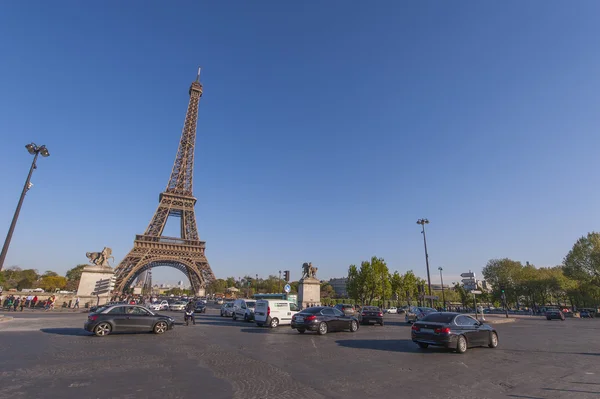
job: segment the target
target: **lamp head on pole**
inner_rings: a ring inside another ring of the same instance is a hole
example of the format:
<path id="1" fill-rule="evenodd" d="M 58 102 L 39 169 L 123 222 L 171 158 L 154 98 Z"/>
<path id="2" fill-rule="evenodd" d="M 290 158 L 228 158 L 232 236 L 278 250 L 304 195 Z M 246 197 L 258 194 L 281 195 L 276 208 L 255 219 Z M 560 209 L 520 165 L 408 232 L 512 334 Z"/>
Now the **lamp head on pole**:
<path id="1" fill-rule="evenodd" d="M 40 154 L 44 157 L 48 157 L 50 154 L 46 146 L 44 145 L 42 145 L 39 149 Z"/>
<path id="2" fill-rule="evenodd" d="M 429 224 L 429 223 L 428 219 L 419 219 L 416 223 L 420 225 L 422 225 Z"/>
<path id="3" fill-rule="evenodd" d="M 444 269 L 440 266 L 439 268 L 438 266 L 438 270 L 441 271 Z"/>
<path id="4" fill-rule="evenodd" d="M 34 155 L 37 151 L 38 149 L 36 144 L 34 143 L 30 143 L 25 146 L 28 151 L 31 155 Z"/>

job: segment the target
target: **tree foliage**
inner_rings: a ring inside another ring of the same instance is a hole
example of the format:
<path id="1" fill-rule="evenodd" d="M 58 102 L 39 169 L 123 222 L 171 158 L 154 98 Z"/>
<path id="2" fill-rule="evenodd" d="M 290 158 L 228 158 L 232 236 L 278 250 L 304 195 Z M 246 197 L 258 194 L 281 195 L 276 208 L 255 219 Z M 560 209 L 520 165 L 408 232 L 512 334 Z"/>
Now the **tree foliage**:
<path id="1" fill-rule="evenodd" d="M 594 232 L 590 232 L 585 236 L 580 238 L 573 246 L 571 250 L 564 259 L 564 272 L 566 276 L 581 282 L 587 282 L 600 287 L 600 233 Z"/>

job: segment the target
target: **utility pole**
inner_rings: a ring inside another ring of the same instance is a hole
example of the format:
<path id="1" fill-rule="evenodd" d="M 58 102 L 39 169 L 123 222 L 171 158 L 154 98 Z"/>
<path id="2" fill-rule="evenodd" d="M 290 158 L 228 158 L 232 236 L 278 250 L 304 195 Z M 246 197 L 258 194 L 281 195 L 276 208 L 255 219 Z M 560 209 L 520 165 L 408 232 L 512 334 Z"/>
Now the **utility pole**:
<path id="1" fill-rule="evenodd" d="M 282 271 L 280 270 L 279 269 L 279 273 L 278 288 L 278 292 L 281 293 L 281 275 Z"/>
<path id="2" fill-rule="evenodd" d="M 429 223 L 428 219 L 419 219 L 416 224 L 420 224 L 422 227 L 422 231 L 424 242 L 425 255 L 427 272 L 428 284 L 428 293 L 430 297 L 430 307 L 434 308 L 433 307 L 433 301 L 431 287 L 430 269 L 429 267 L 428 256 L 427 245 L 426 241 L 425 224 L 429 224 Z"/>
<path id="3" fill-rule="evenodd" d="M 446 310 L 445 299 L 444 286 L 442 273 L 443 269 L 442 267 L 438 267 L 438 269 L 440 272 L 441 285 L 442 289 L 442 293 L 443 307 L 444 311 Z"/>

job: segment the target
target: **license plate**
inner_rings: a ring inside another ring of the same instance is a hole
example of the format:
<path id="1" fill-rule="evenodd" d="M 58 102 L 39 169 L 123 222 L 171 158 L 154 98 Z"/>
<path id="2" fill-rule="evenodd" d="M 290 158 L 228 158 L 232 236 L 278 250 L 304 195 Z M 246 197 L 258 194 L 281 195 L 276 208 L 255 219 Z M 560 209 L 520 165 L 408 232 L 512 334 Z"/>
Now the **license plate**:
<path id="1" fill-rule="evenodd" d="M 427 333 L 433 333 L 434 331 L 433 329 L 423 328 L 422 329 L 421 327 L 420 332 Z"/>
<path id="2" fill-rule="evenodd" d="M 302 317 L 297 317 L 296 320 L 296 322 L 304 322 L 304 318 Z"/>

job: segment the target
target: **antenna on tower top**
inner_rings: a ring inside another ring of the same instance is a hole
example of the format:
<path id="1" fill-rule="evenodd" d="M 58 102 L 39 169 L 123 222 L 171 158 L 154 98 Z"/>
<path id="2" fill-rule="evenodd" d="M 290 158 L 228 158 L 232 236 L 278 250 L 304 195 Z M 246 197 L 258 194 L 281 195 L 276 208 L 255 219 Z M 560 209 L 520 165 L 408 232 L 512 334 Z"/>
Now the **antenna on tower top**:
<path id="1" fill-rule="evenodd" d="M 201 67 L 198 68 L 196 83 L 197 82 L 199 82 L 199 79 L 201 71 Z"/>

